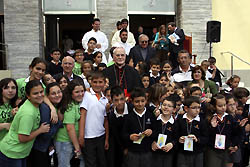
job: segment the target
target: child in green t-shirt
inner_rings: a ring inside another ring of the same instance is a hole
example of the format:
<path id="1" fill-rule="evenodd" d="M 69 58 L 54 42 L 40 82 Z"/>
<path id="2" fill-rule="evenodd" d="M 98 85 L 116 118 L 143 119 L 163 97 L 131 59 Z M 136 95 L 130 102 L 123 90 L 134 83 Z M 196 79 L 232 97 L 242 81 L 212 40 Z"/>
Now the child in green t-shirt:
<path id="1" fill-rule="evenodd" d="M 17 84 L 15 80 L 11 78 L 5 78 L 0 81 L 0 142 L 5 135 L 6 135 L 10 127 L 12 121 L 17 110 L 16 106 L 17 94 Z"/>
<path id="2" fill-rule="evenodd" d="M 84 163 L 78 139 L 79 130 L 80 112 L 80 108 L 79 103 L 82 101 L 85 89 L 84 85 L 83 84 L 79 82 L 80 81 L 76 79 L 71 81 L 65 90 L 65 94 L 63 97 L 62 106 L 61 104 L 60 111 L 63 115 L 64 113 L 64 119 L 63 121 L 64 127 L 60 129 L 59 130 L 56 136 L 56 141 L 55 145 L 58 158 L 58 166 L 70 166 L 70 161 L 74 154 L 76 155 L 76 158 L 80 158 L 80 167 L 84 166 Z"/>
<path id="3" fill-rule="evenodd" d="M 81 70 L 81 63 L 82 63 L 84 59 L 83 50 L 79 49 L 78 48 L 75 52 L 74 56 L 76 63 L 75 61 L 75 65 L 73 69 L 74 70 L 72 70 L 75 75 L 81 75 L 82 71 Z"/>
<path id="4" fill-rule="evenodd" d="M 44 123 L 39 127 L 40 122 L 40 118 L 39 105 L 43 102 L 44 98 L 44 90 L 39 80 L 33 80 L 28 82 L 25 88 L 27 99 L 24 103 L 19 109 L 15 117 L 7 134 L 0 143 L 0 166 L 26 166 L 25 159 L 29 154 L 31 150 L 34 141 L 37 136 L 42 133 L 48 132 L 50 128 L 49 124 Z"/>

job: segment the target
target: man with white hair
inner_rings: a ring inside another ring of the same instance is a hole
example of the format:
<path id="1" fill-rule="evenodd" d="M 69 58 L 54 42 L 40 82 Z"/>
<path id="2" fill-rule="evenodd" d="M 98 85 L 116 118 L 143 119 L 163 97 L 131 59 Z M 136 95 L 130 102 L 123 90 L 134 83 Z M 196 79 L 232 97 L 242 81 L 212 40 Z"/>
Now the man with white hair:
<path id="1" fill-rule="evenodd" d="M 78 76 L 74 74 L 72 70 L 73 70 L 75 62 L 75 61 L 71 56 L 67 56 L 63 58 L 62 63 L 63 72 L 55 75 L 56 76 L 53 76 L 55 79 L 59 77 L 61 75 L 66 75 L 68 77 L 69 81 L 72 81 L 74 79 L 79 79 L 82 83 L 82 79 Z"/>
<path id="2" fill-rule="evenodd" d="M 113 57 L 114 64 L 109 67 L 105 69 L 104 74 L 109 80 L 109 85 L 110 87 L 119 86 L 124 90 L 125 94 L 125 96 L 129 97 L 129 93 L 133 90 L 134 87 L 141 87 L 142 85 L 140 81 L 140 77 L 137 71 L 133 68 L 125 64 L 126 56 L 126 54 L 124 48 L 120 47 L 119 47 L 114 50 Z"/>

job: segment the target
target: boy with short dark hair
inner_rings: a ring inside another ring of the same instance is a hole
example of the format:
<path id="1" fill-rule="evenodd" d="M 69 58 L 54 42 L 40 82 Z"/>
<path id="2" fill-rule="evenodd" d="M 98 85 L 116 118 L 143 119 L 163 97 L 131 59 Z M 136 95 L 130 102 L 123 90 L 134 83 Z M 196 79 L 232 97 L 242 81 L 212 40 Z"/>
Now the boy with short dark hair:
<path id="1" fill-rule="evenodd" d="M 190 96 L 185 98 L 184 103 L 184 109 L 186 112 L 185 114 L 179 117 L 178 116 L 177 122 L 178 126 L 179 146 L 178 159 L 177 166 L 194 167 L 203 167 L 203 153 L 205 146 L 205 145 L 208 141 L 208 132 L 206 124 L 204 119 L 203 119 L 199 116 L 200 108 L 200 97 Z"/>
<path id="2" fill-rule="evenodd" d="M 105 85 L 105 78 L 102 72 L 97 71 L 91 75 L 92 78 L 90 91 L 86 91 L 82 102 L 80 106 L 81 116 L 80 120 L 79 133 L 79 143 L 82 147 L 82 151 L 84 155 L 85 162 L 85 166 L 87 167 L 100 166 L 105 167 L 106 165 L 105 150 L 108 150 L 109 146 L 109 134 L 108 121 L 106 113 L 106 107 L 108 100 L 102 92 L 103 88 Z"/>
<path id="3" fill-rule="evenodd" d="M 233 91 L 233 96 L 244 105 L 242 116 L 245 118 L 248 118 L 248 114 L 250 110 L 249 106 L 250 106 L 249 104 L 246 104 L 246 103 L 249 98 L 250 93 L 247 89 L 242 87 L 238 87 L 239 88 L 235 88 Z"/>
<path id="4" fill-rule="evenodd" d="M 126 98 L 124 92 L 124 90 L 118 86 L 116 86 L 111 89 L 111 94 L 112 104 L 113 106 L 108 116 L 109 122 L 109 130 L 110 138 L 109 136 L 110 142 L 110 147 L 108 156 L 109 158 L 109 167 L 121 167 L 123 162 L 123 156 L 124 152 L 126 149 L 126 145 L 123 141 L 122 136 L 122 130 L 124 122 L 125 117 L 126 117 L 131 109 L 129 105 L 126 102 Z"/>
<path id="5" fill-rule="evenodd" d="M 132 103 L 134 107 L 133 109 L 128 115 L 125 119 L 124 125 L 123 128 L 123 135 L 124 141 L 128 143 L 127 147 L 128 147 L 127 159 L 126 160 L 127 166 L 132 167 L 151 167 L 151 159 L 152 161 L 151 148 L 152 141 L 151 135 L 156 121 L 155 117 L 152 112 L 150 112 L 145 108 L 146 102 L 146 95 L 143 89 L 141 88 L 136 88 L 132 91 L 131 95 Z"/>
<path id="6" fill-rule="evenodd" d="M 96 38 L 92 37 L 88 40 L 87 47 L 88 45 L 88 47 L 83 54 L 84 56 L 84 60 L 91 60 L 92 62 L 93 63 L 94 63 L 93 56 L 93 55 L 95 51 L 97 42 Z"/>
<path id="7" fill-rule="evenodd" d="M 55 74 L 61 73 L 63 72 L 63 68 L 61 67 L 61 63 L 60 59 L 62 55 L 62 51 L 58 48 L 53 48 L 50 55 L 52 58 L 51 62 L 48 65 L 47 72 L 52 76 L 57 75 Z"/>
<path id="8" fill-rule="evenodd" d="M 160 66 L 160 64 L 159 59 L 155 58 L 153 59 L 151 59 L 150 62 L 150 71 L 149 69 L 150 77 L 150 85 L 152 85 L 159 82 L 160 77 L 160 73 L 159 73 L 161 69 Z"/>
<path id="9" fill-rule="evenodd" d="M 213 76 L 209 79 L 215 82 L 218 87 L 222 87 L 222 82 L 221 75 L 223 75 L 221 71 L 217 68 L 215 64 L 216 64 L 216 58 L 214 57 L 210 57 L 208 60 L 208 61 L 210 64 L 209 68 L 208 66 L 208 70 L 212 75 Z"/>

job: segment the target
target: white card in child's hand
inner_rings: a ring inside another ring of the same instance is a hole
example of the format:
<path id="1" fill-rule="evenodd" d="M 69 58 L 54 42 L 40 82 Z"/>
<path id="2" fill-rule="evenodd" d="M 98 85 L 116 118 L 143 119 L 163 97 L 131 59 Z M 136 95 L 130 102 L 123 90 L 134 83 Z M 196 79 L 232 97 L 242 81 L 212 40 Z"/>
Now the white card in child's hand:
<path id="1" fill-rule="evenodd" d="M 225 145 L 226 137 L 225 135 L 216 134 L 215 143 L 215 148 L 220 149 L 225 149 Z"/>
<path id="2" fill-rule="evenodd" d="M 193 139 L 188 137 L 189 136 L 185 136 L 184 149 L 186 151 L 193 151 Z"/>
<path id="3" fill-rule="evenodd" d="M 137 144 L 141 144 L 142 141 L 145 136 L 144 134 L 140 133 L 140 135 L 139 133 L 140 137 L 137 141 L 133 141 L 133 143 Z"/>
<path id="4" fill-rule="evenodd" d="M 165 144 L 167 139 L 167 135 L 161 134 L 160 135 L 159 133 L 158 138 L 157 144 L 159 148 L 162 148 Z"/>

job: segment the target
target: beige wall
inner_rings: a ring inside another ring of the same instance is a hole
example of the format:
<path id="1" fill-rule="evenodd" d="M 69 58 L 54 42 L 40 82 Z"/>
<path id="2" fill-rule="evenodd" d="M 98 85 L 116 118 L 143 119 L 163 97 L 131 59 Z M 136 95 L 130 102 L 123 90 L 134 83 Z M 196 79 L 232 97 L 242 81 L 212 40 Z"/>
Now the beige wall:
<path id="1" fill-rule="evenodd" d="M 250 4 L 250 0 L 212 0 L 212 16 L 213 20 L 221 21 L 221 42 L 213 44 L 213 54 L 217 59 L 217 65 L 220 69 L 225 70 L 229 70 L 231 65 L 230 63 L 231 55 L 229 54 L 225 54 L 221 55 L 220 53 L 223 52 L 230 51 L 244 60 L 250 63 L 250 58 L 249 54 L 250 46 L 250 18 L 249 20 L 250 12 L 249 8 Z M 234 59 L 234 69 L 241 70 L 245 70 L 250 69 L 250 66 L 245 64 L 238 60 Z"/>

